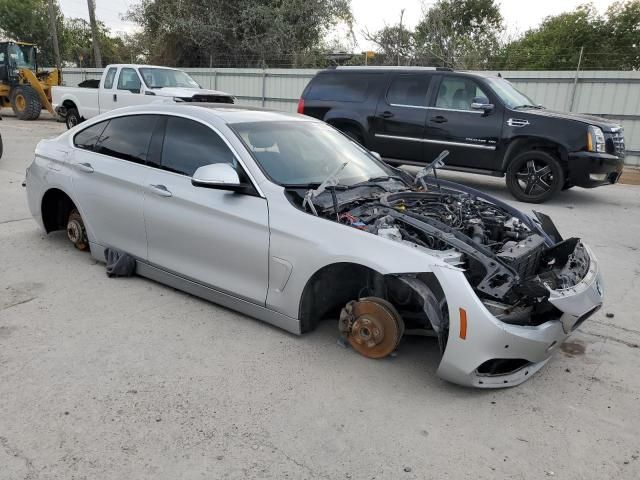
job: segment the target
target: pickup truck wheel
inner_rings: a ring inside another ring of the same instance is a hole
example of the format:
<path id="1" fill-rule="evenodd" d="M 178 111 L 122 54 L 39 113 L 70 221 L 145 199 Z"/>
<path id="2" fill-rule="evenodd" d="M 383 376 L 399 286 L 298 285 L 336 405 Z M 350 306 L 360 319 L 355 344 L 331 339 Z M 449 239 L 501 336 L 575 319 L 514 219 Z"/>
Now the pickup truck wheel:
<path id="1" fill-rule="evenodd" d="M 81 123 L 81 119 L 78 110 L 75 108 L 69 108 L 66 115 L 65 122 L 68 129 L 70 129 Z"/>
<path id="2" fill-rule="evenodd" d="M 521 201 L 531 203 L 541 203 L 546 201 L 562 189 L 565 183 L 563 170 L 558 160 L 548 152 L 537 150 L 532 150 L 520 154 L 511 162 L 506 172 L 506 183 L 509 190 L 514 197 Z"/>
<path id="3" fill-rule="evenodd" d="M 88 249 L 88 240 L 86 230 L 80 214 L 77 209 L 74 208 L 69 215 L 66 228 L 68 238 L 74 245 L 77 249 L 83 251 Z"/>
<path id="4" fill-rule="evenodd" d="M 34 120 L 39 118 L 42 109 L 42 105 L 36 91 L 32 87 L 24 85 L 26 86 L 18 86 L 13 89 L 11 93 L 10 100 L 11 106 L 16 116 L 21 120 Z"/>

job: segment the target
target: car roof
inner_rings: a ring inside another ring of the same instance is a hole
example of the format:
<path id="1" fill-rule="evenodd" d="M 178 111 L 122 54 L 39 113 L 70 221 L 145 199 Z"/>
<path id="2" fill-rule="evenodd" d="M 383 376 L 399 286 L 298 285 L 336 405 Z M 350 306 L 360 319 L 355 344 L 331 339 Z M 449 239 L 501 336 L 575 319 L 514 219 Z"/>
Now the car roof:
<path id="1" fill-rule="evenodd" d="M 205 120 L 210 119 L 212 116 L 221 121 L 228 124 L 251 122 L 282 121 L 304 121 L 318 123 L 323 123 L 310 117 L 294 113 L 283 112 L 256 107 L 238 105 L 221 103 L 199 103 L 195 102 L 175 103 L 171 102 L 128 107 L 115 110 L 111 112 L 120 114 L 129 113 L 142 113 L 187 114 L 200 119 Z"/>

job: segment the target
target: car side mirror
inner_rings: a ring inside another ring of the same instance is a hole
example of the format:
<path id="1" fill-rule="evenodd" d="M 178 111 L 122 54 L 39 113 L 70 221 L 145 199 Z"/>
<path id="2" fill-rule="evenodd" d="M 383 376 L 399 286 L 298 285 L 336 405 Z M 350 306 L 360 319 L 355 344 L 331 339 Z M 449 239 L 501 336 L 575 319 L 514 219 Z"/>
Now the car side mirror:
<path id="1" fill-rule="evenodd" d="M 250 184 L 241 183 L 238 173 L 229 163 L 216 163 L 199 167 L 193 175 L 191 182 L 193 186 L 198 187 L 234 191 L 240 192 L 250 188 Z"/>
<path id="2" fill-rule="evenodd" d="M 382 159 L 381 155 L 377 152 L 373 151 L 369 151 L 370 154 L 377 159 L 377 160 L 382 161 Z"/>
<path id="3" fill-rule="evenodd" d="M 480 110 L 486 113 L 491 112 L 495 108 L 493 104 L 489 103 L 489 100 L 485 97 L 474 97 L 471 104 L 471 108 L 474 110 Z"/>

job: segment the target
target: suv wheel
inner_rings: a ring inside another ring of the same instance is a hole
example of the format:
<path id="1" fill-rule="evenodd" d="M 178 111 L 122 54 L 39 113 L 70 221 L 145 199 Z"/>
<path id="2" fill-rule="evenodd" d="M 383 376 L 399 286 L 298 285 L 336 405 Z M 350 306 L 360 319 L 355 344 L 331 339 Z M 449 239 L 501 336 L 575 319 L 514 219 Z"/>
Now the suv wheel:
<path id="1" fill-rule="evenodd" d="M 512 160 L 506 172 L 506 184 L 512 195 L 520 201 L 531 203 L 541 203 L 546 201 L 562 189 L 565 183 L 563 170 L 558 160 L 552 155 L 544 151 L 532 150 L 520 154 Z"/>

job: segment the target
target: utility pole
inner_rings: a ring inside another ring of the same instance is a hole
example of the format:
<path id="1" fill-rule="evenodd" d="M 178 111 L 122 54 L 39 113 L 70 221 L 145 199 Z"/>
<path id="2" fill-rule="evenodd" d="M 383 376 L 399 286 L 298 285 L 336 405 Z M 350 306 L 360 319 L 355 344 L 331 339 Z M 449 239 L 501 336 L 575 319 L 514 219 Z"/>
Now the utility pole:
<path id="1" fill-rule="evenodd" d="M 48 0 L 48 5 L 50 21 L 50 27 L 51 31 L 54 54 L 54 58 L 57 70 L 61 70 L 61 61 L 59 47 L 57 32 L 56 19 L 54 4 L 54 0 Z"/>
<path id="2" fill-rule="evenodd" d="M 402 28 L 403 17 L 405 10 L 406 9 L 401 9 L 399 25 L 399 36 L 397 48 L 398 51 L 397 56 L 397 65 L 400 66 L 401 62 L 402 38 L 403 29 Z"/>
<path id="3" fill-rule="evenodd" d="M 573 88 L 570 100 L 569 108 L 569 112 L 573 111 L 575 97 L 576 95 L 578 79 L 584 50 L 584 46 L 582 46 L 580 50 L 578 62 L 576 72 L 574 77 Z"/>
<path id="4" fill-rule="evenodd" d="M 87 0 L 88 4 L 90 22 L 92 34 L 92 40 L 94 52 L 95 64 L 95 68 L 102 68 L 102 61 L 99 40 L 99 33 L 95 17 L 95 5 L 94 0 Z"/>

